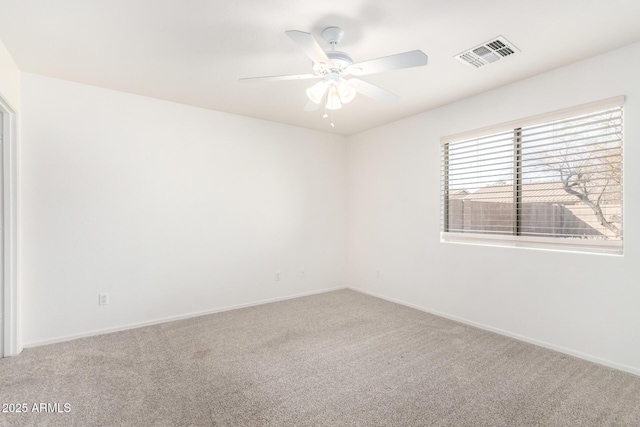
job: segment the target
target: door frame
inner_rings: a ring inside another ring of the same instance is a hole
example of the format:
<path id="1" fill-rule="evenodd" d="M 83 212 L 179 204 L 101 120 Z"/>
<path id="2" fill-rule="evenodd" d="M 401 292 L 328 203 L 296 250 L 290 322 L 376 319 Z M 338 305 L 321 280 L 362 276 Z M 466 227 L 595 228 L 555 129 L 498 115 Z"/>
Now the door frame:
<path id="1" fill-rule="evenodd" d="M 0 117 L 3 122 L 2 131 L 2 171 L 3 175 L 2 184 L 2 228 L 1 239 L 3 259 L 2 267 L 2 282 L 0 286 L 2 293 L 0 300 L 3 305 L 2 316 L 3 316 L 2 329 L 0 333 L 0 357 L 5 357 L 17 355 L 23 350 L 19 338 L 18 319 L 18 283 L 17 270 L 18 204 L 17 196 L 18 188 L 17 182 L 18 148 L 18 113 L 0 93 Z"/>

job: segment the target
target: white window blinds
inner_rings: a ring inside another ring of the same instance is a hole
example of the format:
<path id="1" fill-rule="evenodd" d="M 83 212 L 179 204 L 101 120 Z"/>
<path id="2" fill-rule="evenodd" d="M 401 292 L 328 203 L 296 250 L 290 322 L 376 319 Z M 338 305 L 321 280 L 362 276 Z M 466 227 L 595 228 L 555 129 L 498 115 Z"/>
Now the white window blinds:
<path id="1" fill-rule="evenodd" d="M 569 245 L 605 252 L 622 253 L 622 132 L 623 120 L 622 97 L 606 101 L 504 125 L 468 136 L 444 138 L 442 148 L 441 186 L 442 190 L 441 228 L 444 240 L 478 239 L 488 235 L 493 239 L 507 238 L 511 241 Z"/>

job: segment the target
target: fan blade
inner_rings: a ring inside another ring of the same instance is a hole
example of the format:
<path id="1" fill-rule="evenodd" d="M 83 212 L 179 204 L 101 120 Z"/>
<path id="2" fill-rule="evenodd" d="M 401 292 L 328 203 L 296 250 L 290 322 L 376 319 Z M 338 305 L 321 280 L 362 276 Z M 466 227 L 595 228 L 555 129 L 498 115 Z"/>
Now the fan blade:
<path id="1" fill-rule="evenodd" d="M 324 51 L 310 33 L 294 30 L 290 30 L 285 32 L 304 52 L 314 63 L 324 63 L 329 65 L 333 64 Z"/>
<path id="2" fill-rule="evenodd" d="M 414 67 L 427 65 L 428 56 L 418 49 L 413 51 L 407 52 L 379 58 L 350 65 L 347 69 L 348 73 L 359 76 L 378 73 L 387 71 Z"/>
<path id="3" fill-rule="evenodd" d="M 356 78 L 352 78 L 348 80 L 349 85 L 355 88 L 357 92 L 372 99 L 391 104 L 398 102 L 401 98 L 397 95 L 372 84 L 361 80 Z"/>
<path id="4" fill-rule="evenodd" d="M 305 113 L 306 112 L 310 112 L 318 110 L 320 108 L 320 104 L 317 104 L 311 101 L 308 101 L 304 108 Z"/>
<path id="5" fill-rule="evenodd" d="M 240 78 L 238 82 L 248 82 L 269 81 L 274 81 L 295 80 L 314 79 L 324 77 L 319 75 L 311 74 L 305 74 L 301 75 L 289 75 L 267 76 L 260 77 Z"/>

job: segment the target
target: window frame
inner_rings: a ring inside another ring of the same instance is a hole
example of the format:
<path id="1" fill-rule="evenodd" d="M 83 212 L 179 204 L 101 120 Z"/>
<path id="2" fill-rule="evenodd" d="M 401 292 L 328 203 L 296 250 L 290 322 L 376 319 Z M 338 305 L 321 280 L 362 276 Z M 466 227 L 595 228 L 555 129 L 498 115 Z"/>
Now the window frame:
<path id="1" fill-rule="evenodd" d="M 518 169 L 518 163 L 522 161 L 521 154 L 522 149 L 519 134 L 522 128 L 600 111 L 624 106 L 624 95 L 611 98 L 508 122 L 447 136 L 441 138 L 441 201 L 440 240 L 444 243 L 454 243 L 535 249 L 614 255 L 623 255 L 623 236 L 618 240 L 566 239 L 559 237 L 548 237 L 519 235 L 518 230 L 520 226 L 520 214 L 514 217 L 513 234 L 489 234 L 466 232 L 449 232 L 449 208 L 449 144 L 487 136 L 503 132 L 514 131 L 514 170 Z M 522 177 L 520 173 L 513 173 L 514 203 L 522 191 Z M 623 201 L 624 184 L 621 186 L 620 193 Z M 624 205 L 622 201 L 621 215 L 624 219 Z M 621 165 L 625 162 L 621 153 Z M 622 145 L 624 143 L 624 126 L 623 131 Z M 624 176 L 624 166 L 622 172 Z"/>

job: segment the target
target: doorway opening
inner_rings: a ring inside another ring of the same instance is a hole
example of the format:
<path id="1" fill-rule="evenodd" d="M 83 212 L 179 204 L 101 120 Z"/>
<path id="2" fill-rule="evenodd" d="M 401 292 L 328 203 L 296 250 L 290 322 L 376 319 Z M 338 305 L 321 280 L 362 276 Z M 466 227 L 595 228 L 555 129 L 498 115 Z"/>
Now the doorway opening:
<path id="1" fill-rule="evenodd" d="M 0 201 L 1 205 L 0 214 L 0 272 L 0 357 L 6 357 L 19 354 L 22 349 L 18 337 L 18 297 L 17 274 L 17 119 L 16 111 L 12 109 L 8 102 L 0 95 L 0 158 L 0 188 L 1 194 Z"/>

